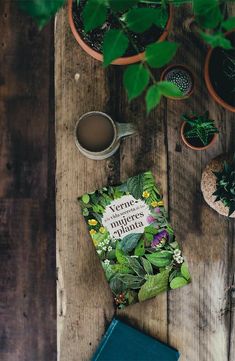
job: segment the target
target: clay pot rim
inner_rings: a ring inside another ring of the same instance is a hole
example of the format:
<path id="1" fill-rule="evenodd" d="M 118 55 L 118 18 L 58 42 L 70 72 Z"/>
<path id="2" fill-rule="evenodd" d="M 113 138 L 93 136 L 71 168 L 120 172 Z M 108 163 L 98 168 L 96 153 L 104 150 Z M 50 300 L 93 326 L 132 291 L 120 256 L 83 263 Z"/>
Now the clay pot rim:
<path id="1" fill-rule="evenodd" d="M 84 51 L 97 60 L 103 62 L 103 55 L 93 49 L 87 44 L 85 42 L 79 34 L 76 28 L 73 20 L 72 11 L 72 6 L 73 0 L 68 0 L 68 15 L 70 27 L 73 34 L 75 38 Z M 145 51 L 135 55 L 125 57 L 121 57 L 117 59 L 116 59 L 110 64 L 115 65 L 126 65 L 135 63 L 140 61 L 143 60 Z M 173 16 L 173 6 L 169 4 L 169 15 L 167 23 L 165 28 L 162 34 L 156 42 L 160 42 L 165 40 L 167 37 L 169 33 L 171 27 Z"/>
<path id="2" fill-rule="evenodd" d="M 218 136 L 218 133 L 216 133 L 214 134 L 212 140 L 211 138 L 210 144 L 209 142 L 206 146 L 200 147 L 196 147 L 190 144 L 187 140 L 187 139 L 184 134 L 184 129 L 187 123 L 184 120 L 182 123 L 180 132 L 183 143 L 189 148 L 193 150 L 200 151 L 206 150 L 213 145 L 216 140 Z"/>
<path id="3" fill-rule="evenodd" d="M 181 63 L 175 63 L 177 64 L 172 64 L 166 67 L 161 74 L 160 79 L 162 81 L 164 81 L 165 76 L 169 70 L 173 69 L 174 68 L 181 68 L 185 70 L 190 73 L 191 76 L 193 81 L 192 89 L 191 90 L 187 95 L 180 97 L 167 96 L 168 99 L 177 100 L 183 100 L 187 99 L 193 94 L 195 86 L 195 77 L 193 72 L 188 66 Z"/>
<path id="4" fill-rule="evenodd" d="M 210 48 L 207 54 L 205 62 L 204 71 L 204 76 L 207 88 L 212 98 L 219 104 L 226 109 L 232 112 L 235 112 L 235 105 L 234 107 L 230 105 L 217 94 L 211 82 L 209 74 L 209 67 L 212 54 L 214 49 L 212 48 Z M 235 32 L 235 30 L 231 30 L 231 31 L 225 33 L 226 36 L 230 35 L 230 34 Z"/>

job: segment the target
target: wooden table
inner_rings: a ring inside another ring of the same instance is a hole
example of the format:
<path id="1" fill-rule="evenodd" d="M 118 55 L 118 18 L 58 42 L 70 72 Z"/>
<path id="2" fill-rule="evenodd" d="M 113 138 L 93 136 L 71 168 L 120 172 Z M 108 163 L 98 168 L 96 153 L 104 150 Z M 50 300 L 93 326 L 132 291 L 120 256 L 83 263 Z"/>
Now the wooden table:
<path id="1" fill-rule="evenodd" d="M 187 8 L 179 8 L 174 15 L 174 24 L 171 38 L 183 43 L 174 61 L 189 65 L 195 74 L 196 82 L 195 94 L 188 100 L 180 101 L 162 100 L 161 105 L 147 117 L 145 111 L 144 98 L 138 99 L 129 104 L 122 83 L 123 67 L 113 66 L 104 71 L 101 64 L 90 57 L 78 46 L 70 31 L 65 7 L 57 16 L 55 32 L 55 71 L 57 170 L 56 175 L 57 195 L 56 199 L 57 229 L 58 305 L 58 361 L 78 361 L 89 360 L 114 314 L 111 293 L 105 279 L 78 205 L 77 197 L 107 184 L 116 184 L 139 172 L 149 169 L 153 171 L 164 193 L 171 221 L 189 264 L 192 276 L 192 284 L 184 288 L 169 292 L 146 302 L 129 307 L 117 314 L 133 325 L 153 336 L 177 348 L 182 354 L 181 361 L 231 361 L 235 359 L 235 323 L 234 309 L 235 303 L 234 280 L 234 222 L 218 215 L 204 203 L 200 189 L 200 182 L 202 170 L 210 159 L 226 151 L 232 151 L 235 147 L 235 130 L 234 115 L 225 111 L 210 98 L 204 84 L 203 75 L 203 68 L 206 50 L 194 37 L 182 31 L 182 22 L 187 16 Z M 75 147 L 73 133 L 76 119 L 82 114 L 91 110 L 105 111 L 118 121 L 123 122 L 131 121 L 137 123 L 139 128 L 139 135 L 125 140 L 116 154 L 106 161 L 91 161 L 82 156 Z M 179 138 L 180 115 L 191 110 L 202 112 L 208 109 L 220 128 L 220 139 L 208 152 L 194 152 L 184 147 Z"/>

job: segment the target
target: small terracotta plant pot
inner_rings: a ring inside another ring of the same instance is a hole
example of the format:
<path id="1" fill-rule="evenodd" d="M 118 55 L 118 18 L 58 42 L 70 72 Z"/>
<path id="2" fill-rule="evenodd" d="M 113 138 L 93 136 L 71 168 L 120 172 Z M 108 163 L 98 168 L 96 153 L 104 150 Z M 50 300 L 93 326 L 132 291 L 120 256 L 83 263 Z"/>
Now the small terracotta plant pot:
<path id="1" fill-rule="evenodd" d="M 90 47 L 82 38 L 78 32 L 75 26 L 73 19 L 73 11 L 72 7 L 73 3 L 73 0 L 68 0 L 68 14 L 70 27 L 73 34 L 78 43 L 86 53 L 97 60 L 101 61 L 102 63 L 103 59 L 103 55 Z M 144 52 L 135 55 L 123 57 L 121 57 L 113 61 L 112 64 L 117 65 L 126 65 L 135 63 L 140 61 L 143 60 L 144 56 Z M 164 41 L 167 37 L 169 33 L 171 27 L 173 15 L 173 7 L 169 5 L 169 15 L 167 23 L 163 33 L 161 35 L 156 41 L 159 42 Z"/>
<path id="2" fill-rule="evenodd" d="M 228 216 L 228 207 L 225 206 L 222 201 L 216 201 L 216 196 L 212 194 L 216 191 L 216 176 L 213 172 L 220 172 L 223 168 L 224 161 L 227 161 L 229 157 L 228 155 L 223 154 L 211 160 L 208 164 L 204 170 L 202 174 L 201 185 L 201 190 L 204 198 L 207 204 L 213 209 L 220 214 L 224 216 Z M 235 218 L 235 212 L 234 212 L 228 217 Z"/>
<path id="3" fill-rule="evenodd" d="M 214 50 L 217 49 L 210 48 L 207 54 L 205 64 L 204 70 L 204 74 L 206 85 L 211 96 L 216 102 L 226 109 L 232 112 L 235 112 L 235 106 L 229 105 L 231 104 L 226 103 L 226 101 L 219 96 L 214 88 L 210 77 L 210 73 L 209 68 L 210 70 L 210 64 L 213 54 Z M 226 36 L 235 33 L 235 30 L 232 31 L 228 32 L 227 31 Z"/>
<path id="4" fill-rule="evenodd" d="M 162 73 L 160 77 L 161 82 L 162 81 L 171 81 L 177 85 L 183 93 L 183 95 L 179 97 L 177 97 L 167 96 L 167 98 L 175 100 L 183 100 L 189 98 L 192 94 L 194 90 L 194 86 L 195 82 L 194 80 L 194 76 L 191 70 L 186 66 L 182 64 L 175 64 L 168 66 Z M 175 79 L 175 81 L 174 82 L 171 80 Z"/>
<path id="5" fill-rule="evenodd" d="M 216 132 L 213 136 L 211 140 L 208 144 L 208 145 L 200 147 L 197 147 L 191 144 L 190 143 L 188 139 L 186 138 L 185 133 L 185 128 L 187 124 L 186 122 L 183 122 L 181 126 L 181 128 L 180 132 L 183 143 L 189 148 L 193 150 L 195 150 L 200 151 L 205 150 L 212 146 L 213 144 L 216 140 L 218 136 L 218 135 Z"/>

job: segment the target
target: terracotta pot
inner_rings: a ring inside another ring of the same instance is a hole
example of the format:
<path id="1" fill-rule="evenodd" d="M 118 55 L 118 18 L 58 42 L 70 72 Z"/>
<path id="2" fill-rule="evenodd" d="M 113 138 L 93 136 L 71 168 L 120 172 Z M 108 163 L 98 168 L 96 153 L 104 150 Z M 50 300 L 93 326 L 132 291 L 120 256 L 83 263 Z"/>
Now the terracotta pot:
<path id="1" fill-rule="evenodd" d="M 180 132 L 182 140 L 186 146 L 190 148 L 191 149 L 199 151 L 205 150 L 209 148 L 216 140 L 218 136 L 218 133 L 215 133 L 213 136 L 213 137 L 208 145 L 201 147 L 196 147 L 190 144 L 186 137 L 185 136 L 184 132 L 186 124 L 188 123 L 184 122 L 183 122 L 181 126 L 181 128 Z"/>
<path id="2" fill-rule="evenodd" d="M 103 55 L 100 53 L 94 50 L 87 44 L 84 41 L 77 31 L 77 30 L 74 23 L 72 13 L 72 8 L 73 0 L 68 0 L 68 14 L 70 27 L 75 38 L 81 47 L 91 56 L 96 59 L 100 61 L 103 61 Z M 119 65 L 123 65 L 132 64 L 141 61 L 144 57 L 144 52 L 131 56 L 123 57 L 117 59 L 112 62 L 112 64 Z M 173 9 L 172 6 L 169 6 L 169 17 L 164 31 L 157 41 L 161 42 L 161 41 L 165 40 L 169 33 L 172 22 L 173 13 Z"/>
<path id="3" fill-rule="evenodd" d="M 232 106 L 226 103 L 226 101 L 224 100 L 218 95 L 213 87 L 209 74 L 209 68 L 210 62 L 213 52 L 213 48 L 210 48 L 207 54 L 205 64 L 204 70 L 204 74 L 206 85 L 210 94 L 213 99 L 223 107 L 228 110 L 232 112 L 235 112 L 235 107 Z M 235 32 L 235 30 L 228 32 L 225 34 L 228 35 L 234 32 Z"/>
<path id="4" fill-rule="evenodd" d="M 168 99 L 179 100 L 184 100 L 189 98 L 192 94 L 194 90 L 195 80 L 194 74 L 193 73 L 186 65 L 182 64 L 172 64 L 174 65 L 169 65 L 161 74 L 160 79 L 161 81 L 165 80 L 165 77 L 167 73 L 171 70 L 175 68 L 179 68 L 184 70 L 188 72 L 191 76 L 193 82 L 191 91 L 187 94 L 185 96 L 179 97 L 167 96 Z"/>
<path id="5" fill-rule="evenodd" d="M 208 205 L 220 214 L 224 216 L 228 216 L 228 207 L 227 207 L 220 201 L 215 201 L 216 197 L 212 194 L 216 191 L 216 177 L 214 173 L 214 172 L 218 172 L 222 170 L 223 169 L 223 165 L 225 160 L 228 161 L 230 157 L 228 155 L 224 154 L 217 157 L 211 160 L 208 164 L 204 170 L 202 174 L 201 185 L 201 189 L 205 200 Z M 235 212 L 233 212 L 230 216 L 231 218 L 235 218 Z"/>

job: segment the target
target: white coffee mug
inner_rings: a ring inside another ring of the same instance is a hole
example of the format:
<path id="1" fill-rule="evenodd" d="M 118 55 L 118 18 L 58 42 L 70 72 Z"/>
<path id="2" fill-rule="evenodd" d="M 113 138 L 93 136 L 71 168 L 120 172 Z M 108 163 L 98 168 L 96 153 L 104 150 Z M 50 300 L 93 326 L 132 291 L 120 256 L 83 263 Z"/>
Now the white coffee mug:
<path id="1" fill-rule="evenodd" d="M 84 114 L 77 120 L 75 127 L 75 144 L 82 154 L 91 159 L 96 160 L 102 160 L 107 158 L 111 156 L 116 152 L 120 145 L 120 139 L 138 132 L 134 124 L 130 123 L 122 123 L 114 122 L 112 118 L 108 115 L 102 112 L 98 111 L 92 111 Z M 83 147 L 80 143 L 77 136 L 77 129 L 80 121 L 86 117 L 93 115 L 97 115 L 105 117 L 109 120 L 113 127 L 114 133 L 113 139 L 109 146 L 105 149 L 101 151 L 91 151 Z"/>

